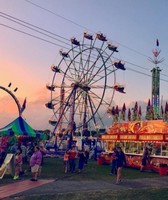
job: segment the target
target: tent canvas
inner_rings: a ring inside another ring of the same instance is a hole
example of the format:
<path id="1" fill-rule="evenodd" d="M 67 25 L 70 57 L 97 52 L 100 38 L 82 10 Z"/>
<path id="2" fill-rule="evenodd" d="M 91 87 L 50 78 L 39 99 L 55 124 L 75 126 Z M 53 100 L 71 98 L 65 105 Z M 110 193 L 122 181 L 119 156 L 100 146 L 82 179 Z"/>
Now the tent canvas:
<path id="1" fill-rule="evenodd" d="M 34 130 L 20 115 L 19 117 L 12 122 L 10 123 L 6 126 L 0 129 L 0 136 L 23 136 L 34 137 L 43 138 L 44 136 L 44 134 L 38 133 L 40 132 Z"/>

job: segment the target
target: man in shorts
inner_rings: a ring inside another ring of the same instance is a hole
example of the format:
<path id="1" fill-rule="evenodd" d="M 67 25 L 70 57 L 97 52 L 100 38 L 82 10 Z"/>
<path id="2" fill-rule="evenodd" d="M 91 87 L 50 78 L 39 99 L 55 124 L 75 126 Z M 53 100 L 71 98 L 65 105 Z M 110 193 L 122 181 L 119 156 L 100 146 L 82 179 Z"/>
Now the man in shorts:
<path id="1" fill-rule="evenodd" d="M 32 178 L 29 180 L 33 181 L 37 181 L 37 178 L 39 170 L 42 160 L 42 153 L 40 151 L 39 147 L 37 146 L 34 147 L 34 152 L 30 159 L 30 165 L 32 174 Z"/>

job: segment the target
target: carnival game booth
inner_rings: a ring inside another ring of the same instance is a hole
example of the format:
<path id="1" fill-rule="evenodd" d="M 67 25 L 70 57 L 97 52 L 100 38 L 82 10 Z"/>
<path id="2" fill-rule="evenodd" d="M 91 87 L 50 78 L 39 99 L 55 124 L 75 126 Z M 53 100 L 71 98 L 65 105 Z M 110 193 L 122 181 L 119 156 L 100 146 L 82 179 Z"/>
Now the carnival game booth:
<path id="1" fill-rule="evenodd" d="M 161 120 L 150 120 L 148 121 L 132 121 L 120 123 L 115 123 L 109 128 L 107 133 L 101 135 L 101 139 L 105 144 L 106 148 L 106 152 L 103 156 L 101 154 L 100 163 L 104 164 L 108 164 L 112 161 L 110 155 L 112 153 L 112 149 L 117 146 L 121 146 L 126 156 L 127 166 L 130 167 L 140 168 L 141 164 L 142 156 L 145 146 L 150 150 L 150 157 L 146 167 L 144 168 L 160 172 L 161 173 L 167 174 L 168 168 L 168 124 Z M 159 171 L 164 167 L 164 173 Z"/>

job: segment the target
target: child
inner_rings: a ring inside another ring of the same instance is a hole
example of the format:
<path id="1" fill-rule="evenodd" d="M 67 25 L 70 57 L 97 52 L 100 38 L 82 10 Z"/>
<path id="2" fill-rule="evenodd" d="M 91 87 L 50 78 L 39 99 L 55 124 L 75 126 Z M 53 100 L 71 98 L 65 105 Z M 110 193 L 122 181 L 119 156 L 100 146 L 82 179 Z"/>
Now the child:
<path id="1" fill-rule="evenodd" d="M 19 179 L 20 172 L 22 171 L 22 150 L 19 148 L 18 148 L 16 153 L 14 162 L 15 166 L 15 174 L 13 179 L 15 180 Z"/>
<path id="2" fill-rule="evenodd" d="M 64 155 L 64 172 L 67 173 L 68 172 L 69 158 L 69 154 L 67 150 Z"/>

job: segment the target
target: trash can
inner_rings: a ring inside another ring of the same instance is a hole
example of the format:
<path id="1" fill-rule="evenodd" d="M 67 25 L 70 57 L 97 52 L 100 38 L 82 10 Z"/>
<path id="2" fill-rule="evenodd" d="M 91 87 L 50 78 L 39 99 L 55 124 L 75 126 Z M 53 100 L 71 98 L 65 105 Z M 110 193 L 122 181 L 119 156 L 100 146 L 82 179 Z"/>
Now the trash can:
<path id="1" fill-rule="evenodd" d="M 100 156 L 97 160 L 97 164 L 99 165 L 103 165 L 104 163 L 104 158 Z"/>
<path id="2" fill-rule="evenodd" d="M 167 175 L 168 168 L 167 164 L 160 164 L 159 169 L 159 175 L 163 176 Z"/>

